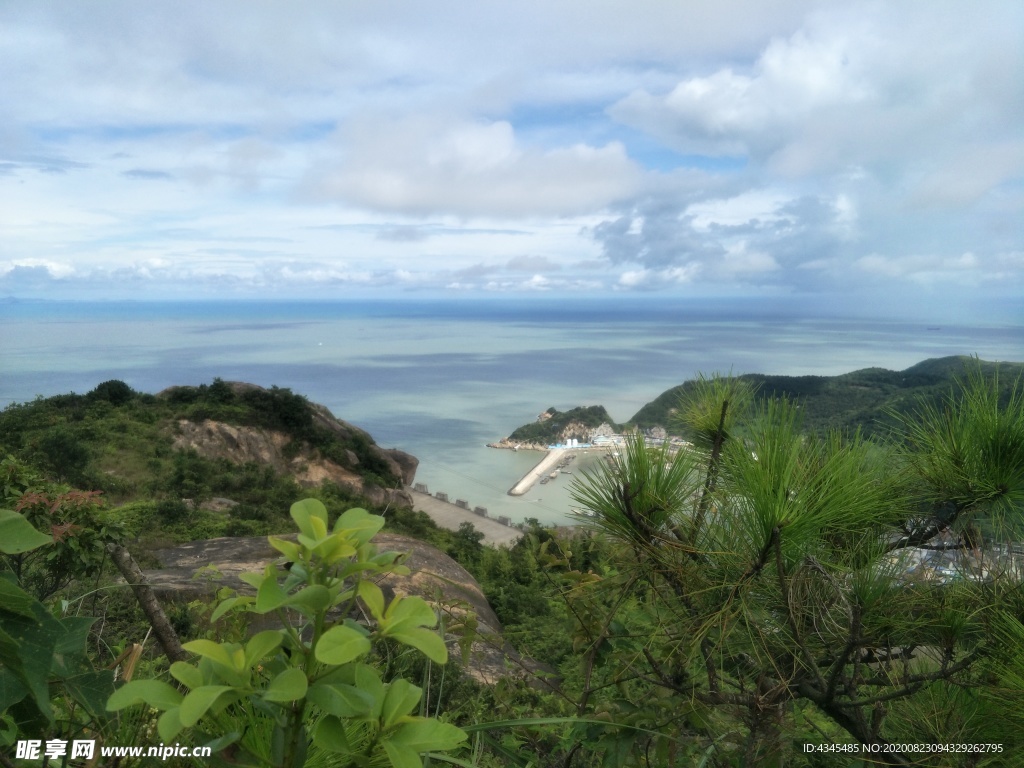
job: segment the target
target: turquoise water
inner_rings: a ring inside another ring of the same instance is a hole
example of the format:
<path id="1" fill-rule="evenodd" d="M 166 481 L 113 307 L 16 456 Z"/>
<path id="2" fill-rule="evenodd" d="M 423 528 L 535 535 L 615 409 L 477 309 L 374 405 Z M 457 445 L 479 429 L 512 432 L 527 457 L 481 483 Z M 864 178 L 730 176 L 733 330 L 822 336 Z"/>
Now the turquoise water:
<path id="1" fill-rule="evenodd" d="M 872 366 L 903 369 L 925 358 L 972 353 L 987 359 L 1024 359 L 1024 329 L 1020 325 L 936 326 L 892 321 L 799 316 L 788 310 L 709 303 L 683 306 L 670 302 L 523 301 L 292 303 L 227 302 L 183 304 L 0 303 L 0 405 L 71 391 L 86 392 L 105 380 L 117 377 L 140 391 L 155 392 L 171 385 L 209 383 L 214 377 L 287 387 L 327 406 L 337 416 L 369 431 L 380 445 L 408 450 L 422 461 L 416 480 L 499 514 L 560 522 L 568 509 L 567 477 L 537 488 L 518 500 L 505 493 L 541 455 L 485 448 L 549 407 L 604 404 L 616 420 L 625 420 L 658 394 L 699 372 L 723 371 L 829 375 Z"/>

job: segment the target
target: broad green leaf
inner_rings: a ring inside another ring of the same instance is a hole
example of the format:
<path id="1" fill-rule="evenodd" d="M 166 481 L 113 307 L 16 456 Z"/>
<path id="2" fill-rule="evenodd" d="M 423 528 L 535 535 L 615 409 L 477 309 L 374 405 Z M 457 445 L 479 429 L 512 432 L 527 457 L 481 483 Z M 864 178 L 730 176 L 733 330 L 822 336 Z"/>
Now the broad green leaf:
<path id="1" fill-rule="evenodd" d="M 180 709 L 176 707 L 163 713 L 157 721 L 157 729 L 162 741 L 166 743 L 173 742 L 175 738 L 181 731 L 184 727 L 180 718 Z"/>
<path id="2" fill-rule="evenodd" d="M 238 578 L 242 581 L 258 591 L 264 581 L 267 577 L 264 573 L 258 573 L 249 572 L 240 574 Z"/>
<path id="3" fill-rule="evenodd" d="M 302 533 L 298 533 L 297 538 L 298 542 L 311 551 L 315 550 L 326 538 L 311 536 Z"/>
<path id="4" fill-rule="evenodd" d="M 393 768 L 423 768 L 423 764 L 421 759 L 417 753 L 406 745 L 396 742 L 390 739 L 386 739 L 381 743 Z"/>
<path id="5" fill-rule="evenodd" d="M 52 720 L 49 691 L 49 679 L 54 658 L 54 648 L 66 633 L 59 621 L 38 601 L 34 601 L 30 608 L 32 618 L 0 610 L 0 664 L 10 670 L 29 690 L 36 708 L 48 721 Z"/>
<path id="6" fill-rule="evenodd" d="M 283 606 L 288 599 L 288 595 L 273 578 L 266 578 L 259 587 L 256 598 L 255 607 L 256 612 L 262 614 L 271 612 Z"/>
<path id="7" fill-rule="evenodd" d="M 323 503 L 315 499 L 305 499 L 293 504 L 290 509 L 290 514 L 302 533 L 309 537 L 317 537 L 312 521 L 314 519 L 320 519 L 324 525 L 323 529 L 326 533 L 327 512 Z M 325 535 L 321 532 L 320 536 Z"/>
<path id="8" fill-rule="evenodd" d="M 423 628 L 416 627 L 398 632 L 389 633 L 389 638 L 415 648 L 419 650 L 431 660 L 439 664 L 446 664 L 448 657 L 447 649 L 443 640 L 435 631 Z"/>
<path id="9" fill-rule="evenodd" d="M 307 691 L 308 683 L 305 673 L 300 668 L 288 668 L 273 679 L 263 694 L 264 700 L 279 702 L 290 702 L 304 697 Z"/>
<path id="10" fill-rule="evenodd" d="M 204 684 L 204 679 L 202 674 L 199 669 L 188 663 L 179 661 L 173 663 L 170 667 L 170 675 L 190 689 L 194 689 L 200 687 Z"/>
<path id="11" fill-rule="evenodd" d="M 433 626 L 438 622 L 435 612 L 422 598 L 415 596 L 395 598 L 388 607 L 381 623 L 381 628 L 390 635 L 390 631 L 419 626 Z"/>
<path id="12" fill-rule="evenodd" d="M 290 561 L 295 562 L 300 559 L 301 547 L 296 543 L 277 537 L 271 536 L 267 538 L 270 545 L 280 552 Z"/>
<path id="13" fill-rule="evenodd" d="M 370 715 L 371 719 L 379 719 L 385 694 L 385 687 L 376 669 L 366 664 L 355 664 L 354 669 L 354 683 L 356 687 L 365 692 L 371 697 L 373 703 Z"/>
<path id="14" fill-rule="evenodd" d="M 0 745 L 8 747 L 15 743 L 18 730 L 18 726 L 11 715 L 5 713 L 0 716 Z M 1 712 L 4 708 L 0 707 Z"/>
<path id="15" fill-rule="evenodd" d="M 356 554 L 356 549 L 343 535 L 333 534 L 322 539 L 313 550 L 313 554 L 329 564 L 332 564 L 343 558 L 351 557 Z"/>
<path id="16" fill-rule="evenodd" d="M 28 521 L 24 516 L 17 512 L 5 509 L 0 509 L 0 553 L 7 554 L 20 554 L 53 542 L 52 537 L 39 532 Z"/>
<path id="17" fill-rule="evenodd" d="M 284 640 L 281 630 L 266 630 L 256 634 L 245 643 L 245 666 L 251 667 L 264 658 L 272 651 L 279 647 Z"/>
<path id="18" fill-rule="evenodd" d="M 227 644 L 232 660 L 232 665 L 228 666 L 208 658 L 201 658 L 196 665 L 203 677 L 203 685 L 222 683 L 238 688 L 245 688 L 251 685 L 253 670 L 244 666 L 244 654 L 241 648 L 237 648 L 232 644 Z M 240 660 L 241 669 L 235 669 L 233 656 L 236 649 Z"/>
<path id="19" fill-rule="evenodd" d="M 5 611 L 32 618 L 34 615 L 31 608 L 36 602 L 34 597 L 19 587 L 13 580 L 13 574 L 0 574 L 0 603 Z M 10 575 L 12 579 L 11 581 L 2 577 Z"/>
<path id="20" fill-rule="evenodd" d="M 211 615 L 210 620 L 211 623 L 215 622 L 235 607 L 241 605 L 248 605 L 254 603 L 254 598 L 247 596 L 238 596 L 223 600 L 217 607 Z M 248 575 L 255 575 L 253 574 L 245 574 Z"/>
<path id="21" fill-rule="evenodd" d="M 12 705 L 22 700 L 29 692 L 28 687 L 15 675 L 10 670 L 0 667 L 0 712 L 4 712 Z"/>
<path id="22" fill-rule="evenodd" d="M 283 605 L 290 607 L 304 608 L 311 612 L 318 612 L 326 609 L 332 604 L 332 597 L 329 589 L 323 585 L 315 584 L 304 588 L 292 595 L 287 597 Z"/>
<path id="23" fill-rule="evenodd" d="M 367 716 L 373 710 L 374 702 L 373 697 L 368 693 L 354 686 L 341 683 L 330 683 L 319 681 L 309 688 L 306 699 L 329 714 L 340 717 L 353 718 L 359 718 Z"/>
<path id="24" fill-rule="evenodd" d="M 211 753 L 215 755 L 219 753 L 223 750 L 239 741 L 243 735 L 243 732 L 238 730 L 225 733 L 212 740 L 205 743 L 202 746 L 209 748 Z"/>
<path id="25" fill-rule="evenodd" d="M 54 654 L 84 655 L 86 651 L 86 645 L 91 628 L 98 619 L 94 617 L 69 616 L 58 620 L 66 633 L 55 644 Z"/>
<path id="26" fill-rule="evenodd" d="M 106 707 L 107 711 L 117 711 L 126 707 L 142 703 L 159 710 L 168 710 L 176 707 L 181 704 L 183 698 L 181 693 L 171 685 L 162 681 L 150 679 L 130 681 L 114 691 L 107 701 Z"/>
<path id="27" fill-rule="evenodd" d="M 178 709 L 180 722 L 185 728 L 196 724 L 223 694 L 233 691 L 234 687 L 218 685 L 216 686 L 202 686 L 191 691 L 182 701 Z"/>
<path id="28" fill-rule="evenodd" d="M 100 669 L 102 670 L 90 670 L 66 679 L 62 682 L 72 698 L 86 710 L 91 717 L 97 720 L 104 718 L 106 702 L 115 691 L 113 670 Z"/>
<path id="29" fill-rule="evenodd" d="M 383 516 L 373 515 L 361 508 L 353 508 L 343 513 L 336 522 L 334 528 L 335 532 L 345 531 L 361 545 L 368 543 L 372 538 L 383 526 L 385 522 Z"/>
<path id="30" fill-rule="evenodd" d="M 422 689 L 401 678 L 397 678 L 388 685 L 381 711 L 381 718 L 382 724 L 385 729 L 395 724 L 401 717 L 410 713 L 419 701 L 422 695 Z"/>
<path id="31" fill-rule="evenodd" d="M 326 518 L 321 518 L 318 516 L 312 516 L 310 519 L 310 523 L 316 539 L 321 540 L 325 539 L 327 536 L 327 523 Z"/>
<path id="32" fill-rule="evenodd" d="M 390 736 L 390 740 L 408 747 L 418 753 L 429 751 L 444 751 L 456 748 L 466 740 L 467 734 L 458 727 L 432 719 L 415 717 L 403 724 Z"/>
<path id="33" fill-rule="evenodd" d="M 317 643 L 314 653 L 317 660 L 326 664 L 339 665 L 347 663 L 369 652 L 372 647 L 368 638 L 353 628 L 343 625 L 339 625 L 329 629 L 322 635 Z"/>
<path id="34" fill-rule="evenodd" d="M 232 669 L 236 667 L 230 651 L 224 645 L 205 639 L 199 639 L 184 644 L 183 648 L 188 651 Z"/>
<path id="35" fill-rule="evenodd" d="M 375 583 L 368 581 L 360 581 L 358 587 L 358 595 L 367 607 L 371 615 L 374 619 L 379 621 L 382 617 L 384 613 L 384 597 L 381 588 Z"/>
<path id="36" fill-rule="evenodd" d="M 351 755 L 352 751 L 348 740 L 344 723 L 335 716 L 327 716 L 322 719 L 315 730 L 313 736 L 314 743 L 322 749 L 343 755 Z"/>

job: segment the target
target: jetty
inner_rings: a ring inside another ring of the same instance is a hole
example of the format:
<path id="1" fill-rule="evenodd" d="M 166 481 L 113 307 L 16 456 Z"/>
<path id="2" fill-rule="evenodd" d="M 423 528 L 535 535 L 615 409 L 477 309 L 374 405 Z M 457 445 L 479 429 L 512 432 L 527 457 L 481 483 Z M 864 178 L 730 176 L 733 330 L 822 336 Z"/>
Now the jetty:
<path id="1" fill-rule="evenodd" d="M 530 470 L 508 491 L 508 495 L 517 496 L 523 495 L 530 490 L 537 481 L 546 476 L 558 466 L 569 452 L 570 448 L 551 448 L 535 467 Z M 575 448 L 571 450 L 579 450 Z"/>

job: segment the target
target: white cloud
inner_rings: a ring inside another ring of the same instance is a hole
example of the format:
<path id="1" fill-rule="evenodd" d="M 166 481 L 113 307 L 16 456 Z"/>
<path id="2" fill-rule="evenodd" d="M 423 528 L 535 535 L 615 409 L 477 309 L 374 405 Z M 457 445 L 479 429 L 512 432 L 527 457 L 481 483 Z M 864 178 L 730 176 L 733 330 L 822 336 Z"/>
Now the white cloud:
<path id="1" fill-rule="evenodd" d="M 0 274 L 8 274 L 18 269 L 28 269 L 35 270 L 40 274 L 44 273 L 51 278 L 60 279 L 71 277 L 76 273 L 75 267 L 70 264 L 45 259 L 31 258 L 23 258 L 0 263 Z"/>
<path id="2" fill-rule="evenodd" d="M 916 5 L 867 3 L 827 8 L 809 15 L 799 29 L 784 37 L 773 38 L 749 67 L 725 66 L 705 74 L 685 76 L 667 93 L 638 89 L 612 106 L 611 115 L 685 151 L 746 155 L 789 177 L 837 171 L 854 164 L 878 170 L 881 163 L 910 166 L 951 150 L 972 136 L 996 137 L 1018 134 L 1022 98 L 1017 73 L 1024 62 L 1020 47 L 1024 18 L 1023 7 L 1014 3 L 991 2 L 967 9 L 940 3 L 924 12 Z"/>
<path id="3" fill-rule="evenodd" d="M 910 291 L 931 282 L 1024 291 L 1024 88 L 1024 5 L 1013 0 L 916 4 L 816 0 L 598 3 L 582 0 L 473 4 L 307 2 L 297 5 L 225 2 L 67 4 L 42 0 L 0 7 L 0 99 L 6 114 L 0 133 L 0 292 L 63 290 L 72 296 L 76 285 L 136 295 L 174 290 L 268 294 L 362 286 L 369 290 L 686 290 L 695 285 L 774 291 L 870 291 L 886 281 Z"/>
<path id="4" fill-rule="evenodd" d="M 402 118 L 371 117 L 355 121 L 339 134 L 337 157 L 318 158 L 306 184 L 314 198 L 341 202 L 377 210 L 420 215 L 447 213 L 470 217 L 570 216 L 598 211 L 637 192 L 642 173 L 616 141 L 599 147 L 582 144 L 546 149 L 522 144 L 508 121 L 458 121 L 419 115 Z"/>
<path id="5" fill-rule="evenodd" d="M 768 224 L 789 220 L 788 216 L 780 212 L 784 205 L 792 200 L 791 195 L 775 190 L 758 189 L 748 191 L 727 199 L 711 199 L 689 205 L 682 215 L 691 217 L 693 228 L 699 231 L 705 231 L 715 225 L 726 226 L 738 226 L 751 223 Z"/>
<path id="6" fill-rule="evenodd" d="M 662 289 L 667 285 L 683 285 L 693 282 L 702 271 L 702 265 L 695 262 L 689 264 L 661 269 L 646 269 L 628 270 L 620 274 L 616 283 L 617 288 L 629 290 L 655 290 Z"/>
<path id="7" fill-rule="evenodd" d="M 879 254 L 870 254 L 856 260 L 855 265 L 860 271 L 888 278 L 908 278 L 920 282 L 951 281 L 962 281 L 966 279 L 986 280 L 984 266 L 973 252 L 966 252 L 955 256 L 939 257 L 926 254 L 892 257 Z"/>
<path id="8" fill-rule="evenodd" d="M 911 199 L 916 204 L 946 208 L 956 208 L 973 203 L 1004 182 L 1024 175 L 1024 138 L 1017 140 L 962 146 L 954 157 L 944 158 L 935 163 L 936 167 L 925 175 L 917 184 Z"/>

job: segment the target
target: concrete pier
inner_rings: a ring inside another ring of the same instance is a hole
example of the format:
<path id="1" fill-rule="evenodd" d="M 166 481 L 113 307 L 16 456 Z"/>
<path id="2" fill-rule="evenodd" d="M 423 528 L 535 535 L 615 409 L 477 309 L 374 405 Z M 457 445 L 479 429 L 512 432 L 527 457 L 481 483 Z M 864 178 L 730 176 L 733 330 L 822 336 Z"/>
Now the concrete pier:
<path id="1" fill-rule="evenodd" d="M 569 449 L 554 448 L 548 451 L 544 458 L 508 491 L 508 495 L 517 496 L 525 494 L 542 477 L 550 473 L 558 464 Z"/>

